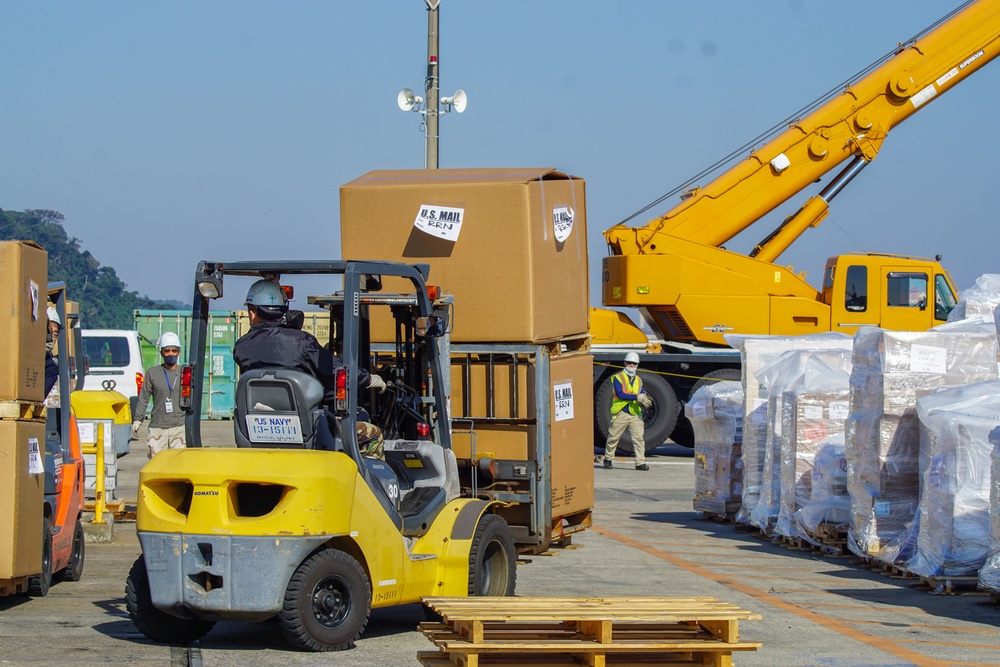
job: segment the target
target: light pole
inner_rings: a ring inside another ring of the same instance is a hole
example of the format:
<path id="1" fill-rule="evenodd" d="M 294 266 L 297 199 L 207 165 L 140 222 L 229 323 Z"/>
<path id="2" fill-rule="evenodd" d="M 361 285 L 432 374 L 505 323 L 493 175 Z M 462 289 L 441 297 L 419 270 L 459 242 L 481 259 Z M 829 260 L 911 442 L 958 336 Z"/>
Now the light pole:
<path id="1" fill-rule="evenodd" d="M 425 84 L 426 106 L 421 107 L 425 99 L 415 95 L 408 87 L 401 90 L 397 97 L 397 104 L 401 110 L 418 112 L 424 116 L 424 127 L 426 134 L 425 169 L 438 169 L 439 116 L 452 110 L 462 114 L 467 104 L 466 94 L 459 88 L 453 96 L 439 97 L 439 17 L 438 8 L 441 0 L 425 0 L 428 13 L 428 51 Z M 445 106 L 444 110 L 440 110 L 440 103 Z"/>

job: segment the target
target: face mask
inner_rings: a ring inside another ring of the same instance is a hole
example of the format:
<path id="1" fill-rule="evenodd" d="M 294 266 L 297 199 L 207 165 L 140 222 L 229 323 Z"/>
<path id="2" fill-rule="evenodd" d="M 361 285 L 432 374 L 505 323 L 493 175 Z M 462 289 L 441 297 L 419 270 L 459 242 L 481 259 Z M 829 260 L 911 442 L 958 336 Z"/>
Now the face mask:
<path id="1" fill-rule="evenodd" d="M 173 366 L 177 364 L 179 357 L 178 355 L 164 355 L 163 359 L 167 366 Z"/>
<path id="2" fill-rule="evenodd" d="M 625 370 L 626 373 L 630 378 L 635 376 L 637 371 L 637 367 L 626 367 Z"/>
<path id="3" fill-rule="evenodd" d="M 45 346 L 47 352 L 51 353 L 54 349 L 55 345 L 54 341 L 49 340 L 51 341 L 46 342 Z"/>

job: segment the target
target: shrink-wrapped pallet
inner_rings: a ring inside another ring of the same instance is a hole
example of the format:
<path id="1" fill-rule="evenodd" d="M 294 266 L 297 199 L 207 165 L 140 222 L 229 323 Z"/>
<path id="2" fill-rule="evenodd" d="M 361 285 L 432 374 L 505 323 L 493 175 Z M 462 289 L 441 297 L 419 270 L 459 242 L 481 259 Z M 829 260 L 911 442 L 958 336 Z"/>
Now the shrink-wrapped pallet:
<path id="1" fill-rule="evenodd" d="M 842 367 L 823 364 L 827 367 L 825 372 L 814 381 L 796 386 L 784 393 L 780 446 L 780 504 L 775 531 L 784 536 L 810 538 L 808 534 L 794 525 L 793 515 L 811 499 L 815 458 L 819 449 L 832 437 L 842 437 L 849 408 L 849 371 Z"/>
<path id="2" fill-rule="evenodd" d="M 916 408 L 920 423 L 920 443 L 919 466 L 921 487 L 917 520 L 913 524 L 916 531 L 915 552 L 906 565 L 909 570 L 921 576 L 971 576 L 976 574 L 986 558 L 989 547 L 990 470 L 991 445 L 988 440 L 989 433 L 1000 424 L 1000 381 L 995 380 L 961 387 L 943 388 L 918 398 Z"/>
<path id="3" fill-rule="evenodd" d="M 979 573 L 979 587 L 1000 596 L 1000 426 L 992 430 L 988 436 L 988 440 L 992 447 L 991 456 L 991 464 L 989 524 L 989 532 L 990 538 L 988 555 Z"/>
<path id="4" fill-rule="evenodd" d="M 793 516 L 793 520 L 799 532 L 798 534 L 807 538 L 817 535 L 821 524 L 832 525 L 839 529 L 846 527 L 850 519 L 850 499 L 847 489 L 847 468 L 845 455 L 844 434 L 840 433 L 822 440 L 817 447 L 812 473 L 810 498 Z"/>
<path id="5" fill-rule="evenodd" d="M 742 505 L 736 520 L 749 524 L 751 512 L 759 501 L 767 435 L 767 394 L 762 392 L 755 373 L 775 361 L 785 352 L 798 349 L 811 349 L 815 350 L 832 349 L 850 350 L 853 343 L 852 338 L 840 333 L 833 332 L 825 334 L 786 337 L 726 335 L 726 342 L 741 352 L 744 403 L 743 466 L 744 473 Z"/>
<path id="6" fill-rule="evenodd" d="M 701 387 L 685 406 L 685 413 L 692 425 L 695 437 L 695 492 L 693 502 L 694 509 L 703 513 L 724 516 L 733 515 L 739 510 L 743 487 L 742 441 L 743 437 L 743 392 L 741 382 L 722 381 Z"/>
<path id="7" fill-rule="evenodd" d="M 757 379 L 767 391 L 767 429 L 759 500 L 750 513 L 750 522 L 766 533 L 774 528 L 780 512 L 782 487 L 781 479 L 782 459 L 782 443 L 786 392 L 797 387 L 823 386 L 838 367 L 844 374 L 849 374 L 851 355 L 850 350 L 796 350 L 785 353 L 770 365 L 757 372 Z"/>
<path id="8" fill-rule="evenodd" d="M 858 555 L 870 555 L 886 562 L 899 563 L 911 558 L 913 545 L 905 528 L 916 516 L 919 486 L 919 431 L 915 405 L 918 392 L 948 385 L 960 386 L 997 378 L 997 336 L 989 324 L 960 322 L 925 332 L 898 332 L 863 326 L 854 337 L 854 363 L 851 379 L 851 407 L 846 432 L 846 455 L 848 467 L 848 489 L 853 503 L 848 547 Z"/>
<path id="9" fill-rule="evenodd" d="M 991 319 L 996 306 L 1000 303 L 1000 274 L 983 274 L 977 280 L 973 287 L 963 290 L 959 294 L 959 301 L 947 316 L 947 321 L 952 322 L 967 319 Z"/>

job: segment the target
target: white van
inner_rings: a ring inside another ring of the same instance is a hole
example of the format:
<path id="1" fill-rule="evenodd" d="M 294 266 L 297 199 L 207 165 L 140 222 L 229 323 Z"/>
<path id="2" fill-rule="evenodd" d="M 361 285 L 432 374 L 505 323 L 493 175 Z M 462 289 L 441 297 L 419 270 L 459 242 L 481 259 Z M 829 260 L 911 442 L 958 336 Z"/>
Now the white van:
<path id="1" fill-rule="evenodd" d="M 144 376 L 144 371 L 137 331 L 132 330 L 82 329 L 83 355 L 88 365 L 83 390 L 114 390 L 129 398 L 131 413 L 135 415 L 138 396 Z"/>

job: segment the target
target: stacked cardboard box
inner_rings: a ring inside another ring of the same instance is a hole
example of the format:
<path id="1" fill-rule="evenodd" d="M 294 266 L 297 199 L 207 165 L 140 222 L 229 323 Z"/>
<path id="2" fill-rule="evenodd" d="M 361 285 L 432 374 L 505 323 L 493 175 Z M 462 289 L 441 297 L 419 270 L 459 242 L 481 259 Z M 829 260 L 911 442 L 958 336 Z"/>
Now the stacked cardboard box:
<path id="1" fill-rule="evenodd" d="M 899 563 L 910 558 L 914 546 L 905 528 L 915 518 L 918 502 L 919 478 L 919 422 L 914 408 L 919 391 L 947 385 L 965 385 L 997 377 L 997 337 L 989 324 L 950 330 L 933 330 L 925 332 L 895 332 L 864 326 L 855 336 L 854 364 L 851 380 L 851 413 L 847 425 L 846 450 L 852 511 L 849 546 L 856 554 L 873 556 L 886 562 Z"/>
<path id="2" fill-rule="evenodd" d="M 966 386 L 940 389 L 917 400 L 917 411 L 920 422 L 920 450 L 919 463 L 921 484 L 915 553 L 906 565 L 909 570 L 923 576 L 968 576 L 977 574 L 989 551 L 990 459 L 992 447 L 988 440 L 989 433 L 1000 424 L 1000 381 L 990 381 Z"/>
<path id="3" fill-rule="evenodd" d="M 778 534 L 791 537 L 809 537 L 805 530 L 801 530 L 793 520 L 793 516 L 810 501 L 813 495 L 813 474 L 815 461 L 820 448 L 833 438 L 842 437 L 849 408 L 849 372 L 845 369 L 830 366 L 830 377 L 819 383 L 798 386 L 784 393 L 781 435 L 780 508 L 776 526 Z"/>
<path id="4" fill-rule="evenodd" d="M 743 371 L 742 380 L 744 392 L 744 427 L 743 458 L 744 480 L 742 505 L 737 517 L 740 522 L 749 523 L 750 515 L 760 497 L 768 430 L 767 391 L 762 389 L 756 373 L 776 360 L 787 351 L 798 349 L 851 349 L 852 338 L 838 333 L 793 337 L 761 337 L 727 336 L 727 342 L 740 351 Z"/>
<path id="5" fill-rule="evenodd" d="M 991 446 L 990 469 L 989 547 L 987 557 L 979 573 L 979 587 L 1000 596 L 1000 426 L 991 430 L 987 437 Z"/>
<path id="6" fill-rule="evenodd" d="M 559 348 L 562 341 L 585 336 L 589 326 L 589 300 L 585 180 L 547 168 L 516 169 L 455 169 L 372 171 L 341 187 L 341 246 L 343 258 L 387 260 L 430 265 L 429 283 L 454 296 L 451 342 L 485 345 L 501 355 L 503 344 L 548 344 Z M 577 353 L 553 355 L 549 374 L 551 459 L 536 461 L 550 472 L 553 518 L 593 508 L 593 436 L 592 357 L 577 345 Z M 452 357 L 452 417 L 475 418 L 476 438 L 456 436 L 454 447 L 459 459 L 490 453 L 502 460 L 537 460 L 535 425 L 491 423 L 486 404 L 486 363 L 471 363 L 471 386 L 463 386 L 463 358 Z M 493 418 L 535 418 L 536 367 L 525 363 L 516 372 L 509 363 L 493 367 Z M 390 317 L 373 314 L 370 334 L 374 342 L 395 342 L 395 331 Z M 411 291 L 397 279 L 385 279 L 383 291 Z M 518 405 L 512 405 L 514 384 L 519 388 Z M 472 403 L 466 415 L 467 395 Z"/>
<path id="7" fill-rule="evenodd" d="M 5 358 L 0 368 L 0 402 L 14 404 L 4 414 L 16 416 L 21 414 L 17 404 L 21 402 L 40 402 L 44 400 L 44 371 L 47 294 L 47 254 L 32 242 L 0 241 L 0 287 L 4 308 L 4 317 L 0 319 L 0 348 Z M 43 517 L 45 431 L 43 422 L 3 418 L 0 422 L 0 460 L 5 462 L 0 468 L 0 579 L 10 579 L 40 573 Z"/>
<path id="8" fill-rule="evenodd" d="M 519 169 L 459 169 L 372 171 L 341 187 L 341 246 L 344 259 L 377 259 L 430 264 L 430 282 L 456 297 L 452 336 L 453 342 L 533 342 L 587 333 L 589 322 L 589 303 L 585 181 L 547 168 Z M 388 318 L 372 322 L 372 339 L 391 343 L 396 339 Z M 400 283 L 386 280 L 385 291 L 399 291 Z"/>
<path id="9" fill-rule="evenodd" d="M 701 387 L 685 406 L 685 413 L 692 425 L 695 438 L 695 490 L 693 505 L 696 511 L 723 516 L 733 515 L 738 511 L 741 503 L 743 480 L 742 444 L 743 434 L 743 389 L 739 382 L 718 382 Z"/>
<path id="10" fill-rule="evenodd" d="M 809 500 L 792 516 L 798 535 L 808 539 L 818 535 L 820 524 L 832 525 L 837 531 L 846 527 L 850 519 L 850 499 L 847 488 L 847 479 L 844 437 L 843 433 L 827 438 L 819 443 L 811 475 L 811 492 Z"/>
<path id="11" fill-rule="evenodd" d="M 797 349 L 785 353 L 773 363 L 757 372 L 757 378 L 768 393 L 767 429 L 759 499 L 750 516 L 751 523 L 766 532 L 774 528 L 780 513 L 782 493 L 782 447 L 786 392 L 799 387 L 809 389 L 814 387 L 822 388 L 831 382 L 830 378 L 849 371 L 852 356 L 849 349 Z"/>

